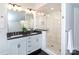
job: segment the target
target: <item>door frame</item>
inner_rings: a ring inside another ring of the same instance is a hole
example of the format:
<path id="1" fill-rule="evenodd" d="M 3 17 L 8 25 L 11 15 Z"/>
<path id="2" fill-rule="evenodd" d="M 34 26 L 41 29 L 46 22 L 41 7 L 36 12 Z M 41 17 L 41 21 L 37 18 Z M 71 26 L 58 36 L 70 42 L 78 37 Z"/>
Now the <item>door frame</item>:
<path id="1" fill-rule="evenodd" d="M 66 3 L 62 3 L 64 4 L 61 4 L 61 55 L 65 55 L 66 53 L 67 40 L 65 29 L 66 29 L 65 24 L 66 26 Z"/>

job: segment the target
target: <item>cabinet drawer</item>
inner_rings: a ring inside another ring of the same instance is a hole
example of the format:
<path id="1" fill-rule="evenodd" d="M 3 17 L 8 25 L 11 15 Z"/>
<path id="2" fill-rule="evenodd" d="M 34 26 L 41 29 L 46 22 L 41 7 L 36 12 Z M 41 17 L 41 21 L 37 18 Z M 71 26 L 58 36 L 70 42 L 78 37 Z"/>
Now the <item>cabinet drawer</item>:
<path id="1" fill-rule="evenodd" d="M 32 40 L 27 40 L 27 43 L 32 43 Z"/>
<path id="2" fill-rule="evenodd" d="M 16 39 L 12 40 L 9 40 L 8 43 L 8 54 L 13 55 L 18 55 L 18 50 L 17 46 L 18 44 L 18 40 Z"/>
<path id="3" fill-rule="evenodd" d="M 18 54 L 21 55 L 25 55 L 26 53 L 26 44 L 27 46 L 26 41 L 27 38 L 23 37 L 24 38 L 20 38 L 18 41 Z"/>
<path id="4" fill-rule="evenodd" d="M 32 53 L 32 49 L 33 51 L 32 46 L 28 45 L 27 48 L 27 54 L 28 54 Z"/>
<path id="5" fill-rule="evenodd" d="M 27 44 L 27 50 L 30 50 L 31 48 L 31 51 L 33 47 L 30 43 L 28 46 Z"/>
<path id="6" fill-rule="evenodd" d="M 27 54 L 29 54 L 39 49 L 40 47 L 41 49 L 41 42 L 40 44 L 41 40 L 41 35 L 33 35 L 35 36 L 30 36 L 29 40 L 28 38 L 27 41 Z"/>

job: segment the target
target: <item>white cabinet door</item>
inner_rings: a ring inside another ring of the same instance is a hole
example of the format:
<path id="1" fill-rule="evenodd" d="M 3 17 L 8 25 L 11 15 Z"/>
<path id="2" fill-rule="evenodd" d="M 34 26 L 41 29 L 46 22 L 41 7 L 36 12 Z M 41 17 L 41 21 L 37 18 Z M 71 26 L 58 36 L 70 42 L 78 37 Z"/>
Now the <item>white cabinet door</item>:
<path id="1" fill-rule="evenodd" d="M 35 44 L 36 49 L 40 49 L 41 47 L 41 38 L 42 40 L 41 35 L 37 35 L 35 40 L 36 44 L 36 46 Z"/>
<path id="2" fill-rule="evenodd" d="M 23 37 L 24 38 L 20 38 L 9 40 L 8 41 L 8 54 L 13 55 L 26 55 L 26 42 L 27 38 Z"/>
<path id="3" fill-rule="evenodd" d="M 33 51 L 35 51 L 41 48 L 41 35 L 36 35 L 31 38 L 33 38 L 32 41 L 33 39 L 32 45 L 33 43 Z"/>
<path id="4" fill-rule="evenodd" d="M 24 38 L 19 38 L 18 43 L 18 54 L 21 55 L 26 55 L 26 43 L 27 37 L 22 37 Z"/>
<path id="5" fill-rule="evenodd" d="M 11 39 L 13 40 L 8 40 L 8 54 L 11 55 L 18 55 L 18 39 Z"/>
<path id="6" fill-rule="evenodd" d="M 33 35 L 35 36 L 30 36 L 27 40 L 27 54 L 29 54 L 41 48 L 41 35 Z"/>

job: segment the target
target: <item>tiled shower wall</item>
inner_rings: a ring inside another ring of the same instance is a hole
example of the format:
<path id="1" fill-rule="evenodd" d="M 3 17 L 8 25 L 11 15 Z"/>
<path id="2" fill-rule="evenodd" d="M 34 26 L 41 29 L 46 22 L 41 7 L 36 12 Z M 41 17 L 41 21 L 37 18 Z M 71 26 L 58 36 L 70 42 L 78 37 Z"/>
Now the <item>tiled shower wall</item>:
<path id="1" fill-rule="evenodd" d="M 61 19 L 60 11 L 53 11 L 52 14 L 51 12 L 47 18 L 47 30 L 48 28 L 47 35 L 47 45 L 48 49 L 49 49 L 56 54 L 60 54 L 61 48 L 61 21 L 60 23 Z"/>
<path id="2" fill-rule="evenodd" d="M 42 16 L 38 16 L 38 14 L 36 18 L 37 22 L 36 21 L 37 26 L 36 24 L 37 28 L 41 29 L 45 29 L 49 31 L 46 31 L 47 35 L 46 38 L 47 36 L 47 41 L 46 39 L 47 43 L 48 44 L 46 44 L 48 49 L 49 49 L 56 54 L 60 54 L 61 48 L 61 22 L 59 21 L 61 21 L 60 17 L 61 19 L 60 10 L 55 10 L 57 11 L 54 11 L 50 13 L 48 15 Z"/>

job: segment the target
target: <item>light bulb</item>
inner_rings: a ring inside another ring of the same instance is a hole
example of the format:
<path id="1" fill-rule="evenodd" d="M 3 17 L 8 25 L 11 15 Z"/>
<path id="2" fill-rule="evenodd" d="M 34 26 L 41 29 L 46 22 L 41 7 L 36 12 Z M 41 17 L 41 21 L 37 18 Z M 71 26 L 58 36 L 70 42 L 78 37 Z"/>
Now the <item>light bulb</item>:
<path id="1" fill-rule="evenodd" d="M 9 4 L 8 5 L 8 9 L 10 9 L 10 11 L 13 7 L 13 5 Z"/>
<path id="2" fill-rule="evenodd" d="M 15 4 L 14 9 L 15 11 L 19 9 L 18 8 Z"/>
<path id="3" fill-rule="evenodd" d="M 29 10 L 27 9 L 24 10 L 26 11 L 24 12 L 29 13 Z"/>
<path id="4" fill-rule="evenodd" d="M 18 11 L 22 11 L 22 8 L 20 7 L 18 7 Z"/>
<path id="5" fill-rule="evenodd" d="M 28 10 L 28 13 L 31 14 L 31 12 L 32 11 Z"/>
<path id="6" fill-rule="evenodd" d="M 16 11 L 17 10 L 17 6 L 13 6 L 13 10 Z"/>
<path id="7" fill-rule="evenodd" d="M 28 9 L 26 9 L 25 12 L 31 14 L 29 13 L 33 13 Z"/>

